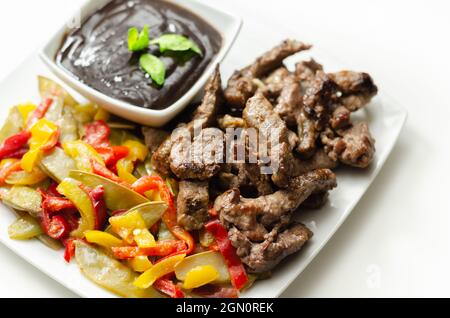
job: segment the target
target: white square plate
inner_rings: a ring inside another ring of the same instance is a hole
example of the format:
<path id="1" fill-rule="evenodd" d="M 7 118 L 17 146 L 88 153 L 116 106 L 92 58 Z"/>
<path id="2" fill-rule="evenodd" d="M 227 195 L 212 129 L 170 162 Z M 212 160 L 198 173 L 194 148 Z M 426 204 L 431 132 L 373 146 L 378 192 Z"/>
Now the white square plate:
<path id="1" fill-rule="evenodd" d="M 321 210 L 301 213 L 298 218 L 313 230 L 314 237 L 301 252 L 291 257 L 276 269 L 272 278 L 259 282 L 242 296 L 268 298 L 278 297 L 305 268 L 320 251 L 349 215 L 354 207 L 379 173 L 394 145 L 407 117 L 406 111 L 383 92 L 383 83 L 378 83 L 381 92 L 368 108 L 360 113 L 358 117 L 364 117 L 369 121 L 371 130 L 377 142 L 377 153 L 371 168 L 363 171 L 345 168 L 337 171 L 339 187 L 331 193 L 329 204 Z M 62 252 L 56 252 L 36 241 L 23 242 L 10 240 L 7 234 L 8 225 L 15 220 L 13 211 L 0 204 L 0 241 L 26 260 L 80 296 L 93 298 L 114 296 L 86 279 L 80 272 L 76 264 L 67 265 L 63 259 Z M 40 74 L 49 76 L 49 72 L 35 55 L 26 61 L 0 84 L 0 119 L 2 123 L 10 106 L 27 100 L 39 101 L 36 76 Z M 274 33 L 269 27 L 253 24 L 254 30 L 250 28 L 242 36 L 223 65 L 224 78 L 228 77 L 234 69 L 249 63 L 259 54 L 289 34 Z M 342 64 L 330 59 L 327 54 L 314 50 L 310 53 L 330 71 L 343 69 Z M 254 43 L 264 43 L 263 47 L 255 48 Z M 291 60 L 297 60 L 304 57 L 296 57 Z"/>

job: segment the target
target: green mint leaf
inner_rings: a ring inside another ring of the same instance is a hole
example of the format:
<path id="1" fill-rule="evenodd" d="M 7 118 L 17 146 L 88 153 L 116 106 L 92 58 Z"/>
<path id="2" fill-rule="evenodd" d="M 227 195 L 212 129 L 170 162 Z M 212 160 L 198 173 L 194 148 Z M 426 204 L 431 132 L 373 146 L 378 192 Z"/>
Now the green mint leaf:
<path id="1" fill-rule="evenodd" d="M 163 85 L 165 81 L 166 69 L 165 65 L 162 61 L 162 60 L 155 56 L 151 54 L 145 53 L 147 54 L 143 54 L 140 58 L 140 66 L 149 74 L 152 79 L 157 85 L 161 86 Z"/>
<path id="2" fill-rule="evenodd" d="M 191 40 L 184 36 L 177 34 L 165 34 L 156 39 L 152 40 L 149 44 L 155 44 L 159 45 L 161 54 L 167 51 L 188 51 L 190 50 L 202 56 L 203 54 L 200 48 Z"/>
<path id="3" fill-rule="evenodd" d="M 129 51 L 134 52 L 140 51 L 145 49 L 148 48 L 150 42 L 149 37 L 149 26 L 147 25 L 146 24 L 140 34 L 138 29 L 134 27 L 129 29 L 128 34 L 128 47 Z"/>

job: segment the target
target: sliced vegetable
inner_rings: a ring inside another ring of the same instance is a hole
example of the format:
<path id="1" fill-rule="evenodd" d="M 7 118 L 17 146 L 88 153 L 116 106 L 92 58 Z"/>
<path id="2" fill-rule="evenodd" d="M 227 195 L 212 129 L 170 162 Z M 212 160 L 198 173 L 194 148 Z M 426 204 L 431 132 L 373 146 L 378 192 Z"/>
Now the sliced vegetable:
<path id="1" fill-rule="evenodd" d="M 174 272 L 175 266 L 185 258 L 186 254 L 178 254 L 180 255 L 171 256 L 164 259 L 155 264 L 154 266 L 140 276 L 135 280 L 134 285 L 139 288 L 146 289 L 152 286 L 155 282 L 157 280 L 173 272 Z"/>
<path id="2" fill-rule="evenodd" d="M 70 177 L 79 181 L 90 188 L 94 188 L 99 185 L 103 185 L 105 192 L 104 198 L 108 209 L 112 211 L 123 210 L 128 210 L 139 205 L 150 202 L 148 199 L 133 191 L 125 187 L 105 178 L 89 173 L 84 172 L 80 171 L 73 171 L 70 173 Z"/>
<path id="3" fill-rule="evenodd" d="M 2 143 L 8 138 L 19 133 L 24 127 L 24 122 L 22 116 L 17 107 L 12 107 L 10 110 L 3 126 L 0 130 L 0 143 Z"/>
<path id="4" fill-rule="evenodd" d="M 60 142 L 63 143 L 75 141 L 79 139 L 79 131 L 77 121 L 76 121 L 72 112 L 68 111 L 63 115 L 59 122 L 60 132 L 61 130 Z"/>
<path id="5" fill-rule="evenodd" d="M 130 298 L 160 298 L 162 295 L 152 288 L 140 289 L 133 285 L 133 283 L 137 276 L 131 269 L 98 250 L 81 241 L 77 240 L 75 243 L 75 258 L 82 272 L 87 278 L 108 290 L 119 295 L 120 296 Z"/>
<path id="6" fill-rule="evenodd" d="M 54 99 L 50 98 L 43 98 L 43 99 L 36 109 L 29 115 L 28 120 L 26 124 L 26 128 L 29 129 L 38 121 L 43 118 L 52 104 Z"/>
<path id="7" fill-rule="evenodd" d="M 151 248 L 156 246 L 156 242 L 154 236 L 150 233 L 148 229 L 137 229 L 133 231 L 133 233 L 134 239 L 139 248 Z"/>
<path id="8" fill-rule="evenodd" d="M 138 206 L 132 208 L 126 213 L 131 213 L 135 211 L 138 211 L 142 217 L 145 223 L 147 229 L 149 229 L 160 220 L 162 216 L 167 209 L 167 203 L 160 201 L 156 202 L 148 202 Z"/>
<path id="9" fill-rule="evenodd" d="M 45 234 L 43 234 L 37 237 L 43 244 L 44 244 L 50 248 L 57 251 L 61 249 L 62 247 L 61 242 L 52 238 Z"/>
<path id="10" fill-rule="evenodd" d="M 190 233 L 177 224 L 177 215 L 173 196 L 165 183 L 161 177 L 157 176 L 148 176 L 140 179 L 132 185 L 132 189 L 140 194 L 144 194 L 151 190 L 158 190 L 160 198 L 168 204 L 168 208 L 162 217 L 163 221 L 167 226 L 173 235 L 179 239 L 184 241 L 187 246 L 186 250 L 186 254 L 191 254 L 195 247 L 195 242 L 193 238 Z"/>
<path id="11" fill-rule="evenodd" d="M 78 229 L 72 232 L 71 236 L 79 238 L 83 238 L 85 232 L 90 230 L 94 230 L 96 225 L 96 213 L 93 205 L 89 196 L 86 192 L 81 189 L 81 183 L 75 180 L 70 178 L 65 178 L 59 185 L 57 189 L 59 193 L 60 193 L 66 197 L 75 205 L 81 216 L 80 223 Z"/>
<path id="12" fill-rule="evenodd" d="M 132 269 L 136 272 L 142 273 L 150 269 L 153 265 L 150 261 L 147 256 L 138 256 L 129 260 L 128 259 L 128 263 Z"/>
<path id="13" fill-rule="evenodd" d="M 3 197 L 3 202 L 11 207 L 16 210 L 30 213 L 34 217 L 40 217 L 41 211 L 42 211 L 41 206 L 42 201 L 41 194 L 36 190 L 32 188 L 24 186 L 13 186 L 9 192 Z"/>
<path id="14" fill-rule="evenodd" d="M 230 282 L 230 275 L 228 271 L 227 265 L 223 257 L 219 252 L 210 251 L 193 255 L 186 258 L 176 266 L 175 270 L 176 278 L 182 281 L 185 281 L 189 272 L 198 267 L 204 266 L 208 265 L 214 267 L 217 272 L 218 272 L 218 276 L 214 280 L 215 283 L 226 283 Z"/>
<path id="15" fill-rule="evenodd" d="M 88 231 L 86 232 L 85 233 L 85 237 L 87 241 L 87 242 L 99 245 L 100 246 L 107 248 L 122 246 L 123 245 L 123 241 L 108 233 L 100 231 Z"/>
<path id="16" fill-rule="evenodd" d="M 91 164 L 93 173 L 99 176 L 103 177 L 112 181 L 127 188 L 131 185 L 127 182 L 123 180 L 110 170 L 106 167 L 100 164 L 94 160 L 91 160 Z"/>
<path id="17" fill-rule="evenodd" d="M 223 256 L 228 267 L 232 283 L 235 288 L 239 290 L 243 288 L 248 281 L 248 277 L 246 273 L 245 269 L 241 261 L 237 255 L 236 251 L 228 237 L 228 232 L 222 224 L 218 220 L 214 220 L 204 226 L 215 238 L 218 245 L 220 251 Z"/>
<path id="18" fill-rule="evenodd" d="M 103 120 L 99 120 L 89 124 L 85 126 L 85 135 L 83 141 L 95 148 L 104 147 L 110 147 L 109 138 L 111 131 L 109 127 Z"/>
<path id="19" fill-rule="evenodd" d="M 137 230 L 145 229 L 146 225 L 144 220 L 138 210 L 133 211 L 133 212 L 118 216 L 111 217 L 108 222 L 110 223 L 114 232 L 118 234 L 122 239 L 131 244 L 133 243 L 134 239 L 134 232 L 137 228 Z"/>
<path id="20" fill-rule="evenodd" d="M 22 167 L 25 171 L 30 172 L 34 169 L 40 157 L 44 151 L 48 151 L 55 147 L 59 139 L 59 130 L 57 126 L 52 122 L 47 119 L 40 119 L 32 126 L 30 130 L 31 134 L 30 145 L 30 151 L 25 154 L 22 159 Z"/>
<path id="21" fill-rule="evenodd" d="M 117 168 L 118 177 L 122 180 L 130 184 L 131 184 L 137 181 L 138 179 L 132 174 L 134 170 L 134 164 L 131 160 L 127 159 L 122 159 L 117 162 L 116 168 Z"/>
<path id="22" fill-rule="evenodd" d="M 167 295 L 172 298 L 184 298 L 185 296 L 181 288 L 174 284 L 174 282 L 169 279 L 165 278 L 160 278 L 153 285 L 155 289 Z"/>
<path id="23" fill-rule="evenodd" d="M 39 91 L 42 98 L 50 97 L 55 95 L 58 96 L 62 96 L 64 99 L 64 105 L 74 106 L 78 103 L 75 100 L 63 87 L 52 80 L 47 78 L 43 76 L 38 76 L 38 81 Z"/>
<path id="24" fill-rule="evenodd" d="M 23 123 L 28 122 L 28 119 L 31 113 L 35 111 L 37 107 L 35 104 L 31 103 L 25 103 L 27 104 L 22 104 L 17 106 L 17 110 L 18 110 L 22 117 Z"/>
<path id="25" fill-rule="evenodd" d="M 47 179 L 47 175 L 40 170 L 38 167 L 34 168 L 32 172 L 23 171 L 19 171 L 10 173 L 8 177 L 6 179 L 6 183 L 10 185 L 20 185 L 24 186 L 29 185 L 35 185 Z"/>
<path id="26" fill-rule="evenodd" d="M 36 237 L 43 234 L 42 228 L 37 220 L 30 216 L 24 215 L 16 220 L 14 223 L 9 226 L 8 230 L 8 234 L 11 239 L 20 240 L 28 240 Z"/>
<path id="27" fill-rule="evenodd" d="M 184 242 L 180 241 L 166 241 L 162 242 L 158 241 L 155 247 L 148 248 L 130 247 L 113 247 L 112 250 L 116 258 L 123 260 L 130 259 L 134 258 L 138 256 L 154 256 L 163 257 L 177 253 L 182 253 L 185 247 Z"/>
<path id="28" fill-rule="evenodd" d="M 209 265 L 205 265 L 203 266 L 198 266 L 190 270 L 186 275 L 185 280 L 183 286 L 186 289 L 192 289 L 200 287 L 208 284 L 215 281 L 219 277 L 219 273 L 213 266 Z"/>
<path id="29" fill-rule="evenodd" d="M 44 118 L 45 118 L 50 121 L 54 122 L 58 122 L 62 116 L 63 114 L 64 105 L 64 101 L 63 97 L 59 96 L 53 97 L 53 101 L 45 114 Z"/>
<path id="30" fill-rule="evenodd" d="M 0 159 L 10 158 L 10 156 L 20 150 L 25 146 L 26 146 L 31 136 L 31 133 L 27 131 L 23 131 L 5 139 L 0 146 Z"/>
<path id="31" fill-rule="evenodd" d="M 63 148 L 66 154 L 70 156 L 71 158 L 75 160 L 77 168 L 82 171 L 92 172 L 92 167 L 91 160 L 93 160 L 100 164 L 104 166 L 103 160 L 97 152 L 92 146 L 85 142 L 81 141 L 75 141 L 73 142 L 67 142 L 63 144 Z"/>
<path id="32" fill-rule="evenodd" d="M 56 147 L 53 151 L 47 154 L 44 154 L 40 162 L 39 167 L 48 175 L 57 182 L 61 182 L 65 178 L 69 177 L 70 171 L 75 170 L 77 167 L 75 161 L 65 153 L 63 149 Z"/>
<path id="33" fill-rule="evenodd" d="M 4 184 L 9 176 L 11 174 L 14 172 L 23 170 L 22 169 L 20 160 L 16 159 L 3 159 L 0 163 L 0 184 Z"/>

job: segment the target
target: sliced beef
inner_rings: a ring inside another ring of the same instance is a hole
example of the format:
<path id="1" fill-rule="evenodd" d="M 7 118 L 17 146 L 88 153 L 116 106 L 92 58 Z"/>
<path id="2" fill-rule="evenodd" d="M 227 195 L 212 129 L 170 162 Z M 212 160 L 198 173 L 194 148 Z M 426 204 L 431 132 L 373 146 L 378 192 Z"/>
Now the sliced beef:
<path id="1" fill-rule="evenodd" d="M 149 149 L 150 153 L 153 154 L 170 135 L 167 131 L 160 129 L 153 128 L 149 127 L 143 127 L 142 129 L 142 133 L 144 137 L 145 141 L 145 143 Z"/>
<path id="2" fill-rule="evenodd" d="M 208 219 L 209 192 L 208 187 L 208 182 L 194 181 L 181 181 L 179 184 L 179 193 L 177 198 L 177 202 L 178 224 L 182 226 L 189 231 L 196 230 L 200 230 Z"/>
<path id="3" fill-rule="evenodd" d="M 315 153 L 310 159 L 304 160 L 297 158 L 294 160 L 292 172 L 292 176 L 299 176 L 305 173 L 319 169 L 334 169 L 338 166 L 338 162 L 330 158 L 326 152 L 322 149 L 318 149 Z"/>
<path id="4" fill-rule="evenodd" d="M 283 66 L 270 73 L 268 77 L 263 80 L 264 86 L 259 89 L 266 97 L 270 99 L 274 99 L 278 98 L 282 91 L 284 86 L 284 82 L 286 78 L 290 76 L 291 74 L 287 68 Z"/>
<path id="5" fill-rule="evenodd" d="M 191 142 L 191 136 L 188 129 L 177 130 L 180 132 L 173 134 L 172 146 L 170 156 L 170 167 L 172 172 L 181 179 L 207 180 L 218 174 L 224 161 L 224 134 L 220 129 L 214 128 L 206 128 L 201 131 L 199 135 L 194 138 L 193 142 Z"/>
<path id="6" fill-rule="evenodd" d="M 274 110 L 270 102 L 260 93 L 259 93 L 247 101 L 247 105 L 243 113 L 243 117 L 248 127 L 256 128 L 266 141 L 272 141 L 273 137 L 278 135 L 279 139 L 274 141 L 270 146 L 270 157 L 272 161 L 272 167 L 278 167 L 277 171 L 274 171 L 272 178 L 273 182 L 278 186 L 283 188 L 286 187 L 290 178 L 293 156 L 292 151 L 293 145 L 290 137 L 294 133 L 288 129 L 286 124 Z"/>
<path id="7" fill-rule="evenodd" d="M 336 107 L 332 114 L 330 121 L 330 125 L 332 129 L 337 130 L 348 128 L 351 124 L 351 113 L 346 106 L 339 106 L 337 107 Z"/>
<path id="8" fill-rule="evenodd" d="M 308 199 L 304 201 L 300 207 L 300 209 L 309 209 L 313 210 L 322 208 L 327 202 L 329 196 L 329 192 L 320 192 L 316 193 L 313 193 Z"/>
<path id="9" fill-rule="evenodd" d="M 284 78 L 283 85 L 278 98 L 276 106 L 274 110 L 285 122 L 289 127 L 297 126 L 298 116 L 303 106 L 303 100 L 301 92 L 300 84 L 295 76 L 291 75 Z"/>
<path id="10" fill-rule="evenodd" d="M 311 119 L 309 115 L 302 109 L 299 113 L 297 119 L 297 128 L 299 140 L 299 143 L 296 151 L 304 157 L 307 158 L 314 154 L 316 147 L 316 142 L 319 135 L 317 128 L 316 130 L 316 125 L 315 121 Z"/>
<path id="11" fill-rule="evenodd" d="M 271 232 L 266 235 L 264 241 L 260 243 L 254 243 L 249 238 L 236 228 L 233 227 L 229 232 L 229 237 L 232 243 L 237 249 L 237 254 L 241 259 L 251 273 L 262 273 L 270 271 L 278 265 L 284 258 L 301 250 L 304 245 L 312 238 L 313 234 L 306 226 L 296 223 L 285 229 L 274 228 Z"/>
<path id="12" fill-rule="evenodd" d="M 261 196 L 255 199 L 249 199 L 241 197 L 239 189 L 233 189 L 218 197 L 215 202 L 215 209 L 220 215 L 221 221 L 228 226 L 233 226 L 240 230 L 251 240 L 255 242 L 260 242 L 264 240 L 264 236 L 269 232 L 267 229 L 283 220 L 289 222 L 294 211 L 313 193 L 328 191 L 336 187 L 336 176 L 329 170 L 323 169 L 309 172 L 291 180 L 288 189 L 278 191 L 273 194 L 265 196 Z"/>
<path id="13" fill-rule="evenodd" d="M 180 125 L 187 129 L 192 135 L 196 125 L 200 128 L 206 128 L 214 125 L 216 120 L 218 111 L 224 101 L 223 94 L 220 70 L 218 65 L 213 75 L 208 82 L 205 89 L 205 94 L 201 105 L 197 109 L 194 114 L 192 121 L 187 124 Z M 164 175 L 170 175 L 171 172 L 169 159 L 172 147 L 172 137 L 167 137 L 162 143 L 158 149 L 154 153 L 152 157 L 152 163 L 157 170 Z"/>
<path id="14" fill-rule="evenodd" d="M 312 59 L 309 61 L 303 61 L 296 64 L 296 67 L 295 74 L 299 81 L 302 86 L 302 92 L 305 93 L 308 88 L 311 87 L 314 80 L 318 71 L 323 71 L 323 66 L 315 61 L 316 60 Z"/>
<path id="15" fill-rule="evenodd" d="M 308 50 L 311 46 L 295 40 L 285 40 L 279 45 L 267 52 L 257 59 L 254 63 L 240 71 L 235 72 L 228 82 L 228 85 L 225 91 L 225 97 L 229 105 L 240 110 L 244 108 L 248 99 L 254 95 L 258 87 L 254 80 L 259 79 L 263 77 L 272 71 L 282 66 L 283 60 L 289 56 L 304 50 Z"/>
<path id="16" fill-rule="evenodd" d="M 338 85 L 340 93 L 341 93 L 340 102 L 343 105 L 349 110 L 353 112 L 363 107 L 369 103 L 374 96 L 378 93 L 378 89 L 373 80 L 369 74 L 350 71 L 342 71 L 337 73 L 329 74 L 329 77 Z"/>
<path id="17" fill-rule="evenodd" d="M 360 122 L 345 130 L 335 132 L 329 129 L 322 134 L 322 142 L 325 146 L 325 151 L 331 159 L 353 167 L 364 168 L 368 167 L 372 161 L 375 153 L 375 140 L 370 133 L 368 125 L 366 122 Z"/>

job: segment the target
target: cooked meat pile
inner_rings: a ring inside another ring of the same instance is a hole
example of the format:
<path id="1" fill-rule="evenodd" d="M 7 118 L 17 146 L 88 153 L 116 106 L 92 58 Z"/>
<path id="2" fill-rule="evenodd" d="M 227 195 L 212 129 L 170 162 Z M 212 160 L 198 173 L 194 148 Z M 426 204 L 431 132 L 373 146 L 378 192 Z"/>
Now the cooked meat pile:
<path id="1" fill-rule="evenodd" d="M 327 202 L 329 192 L 337 186 L 336 177 L 332 171 L 342 164 L 357 168 L 368 168 L 375 154 L 375 141 L 370 132 L 368 122 L 353 122 L 352 114 L 367 105 L 377 93 L 378 89 L 369 74 L 349 71 L 326 73 L 322 65 L 313 60 L 299 62 L 292 72 L 283 64 L 286 58 L 302 51 L 309 50 L 311 46 L 295 40 L 286 40 L 261 56 L 252 64 L 233 74 L 223 92 L 219 67 L 215 72 L 206 87 L 203 100 L 191 117 L 191 121 L 179 124 L 171 134 L 161 130 L 143 127 L 143 133 L 152 155 L 153 166 L 160 174 L 177 178 L 180 182 L 177 206 L 179 224 L 191 231 L 201 230 L 210 217 L 208 210 L 213 206 L 223 224 L 229 231 L 229 237 L 239 256 L 250 272 L 263 273 L 271 270 L 284 258 L 300 250 L 313 234 L 306 226 L 295 221 L 295 217 L 303 209 L 320 208 Z M 256 140 L 270 140 L 264 153 L 252 138 L 252 131 L 257 131 Z M 231 128 L 238 132 L 240 143 L 233 138 L 228 146 L 229 132 Z M 271 158 L 277 169 L 267 174 L 267 158 Z M 245 158 L 238 158 L 239 149 L 244 149 Z"/>

